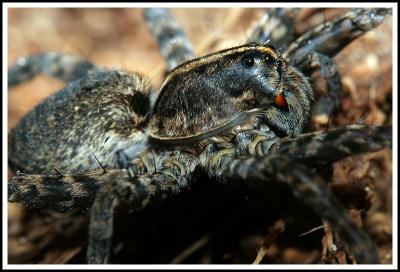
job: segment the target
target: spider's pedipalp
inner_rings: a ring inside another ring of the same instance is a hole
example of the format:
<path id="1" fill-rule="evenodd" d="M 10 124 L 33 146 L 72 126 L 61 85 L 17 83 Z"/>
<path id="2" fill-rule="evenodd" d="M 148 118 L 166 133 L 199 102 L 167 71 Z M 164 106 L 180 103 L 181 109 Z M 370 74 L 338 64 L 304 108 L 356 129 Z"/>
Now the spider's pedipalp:
<path id="1" fill-rule="evenodd" d="M 190 42 L 186 36 L 182 28 L 179 24 L 174 16 L 165 8 L 150 8 L 144 10 L 144 17 L 147 25 L 150 31 L 157 41 L 159 47 L 168 65 L 168 70 L 171 70 L 182 63 L 194 58 L 193 50 Z"/>
<path id="2" fill-rule="evenodd" d="M 317 52 L 332 57 L 335 55 L 352 41 L 361 35 L 373 29 L 383 22 L 386 15 L 391 13 L 391 9 L 387 8 L 357 8 L 343 15 L 336 17 L 330 21 L 319 25 L 302 35 L 290 44 L 284 53 L 285 57 L 290 58 L 290 64 L 296 66 L 296 67 L 306 60 L 309 54 L 313 52 Z"/>
<path id="3" fill-rule="evenodd" d="M 42 53 L 19 58 L 13 66 L 8 70 L 8 88 L 19 84 L 32 78 L 38 74 L 42 73 L 47 75 L 67 82 L 83 77 L 90 71 L 94 72 L 102 70 L 89 61 L 73 55 L 64 53 L 58 53 L 53 52 L 49 53 Z"/>

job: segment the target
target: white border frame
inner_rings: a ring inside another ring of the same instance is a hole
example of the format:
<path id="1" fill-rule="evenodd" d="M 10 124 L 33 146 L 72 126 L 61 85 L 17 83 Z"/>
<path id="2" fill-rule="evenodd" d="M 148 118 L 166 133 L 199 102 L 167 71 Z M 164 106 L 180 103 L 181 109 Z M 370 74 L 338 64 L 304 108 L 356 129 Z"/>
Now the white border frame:
<path id="1" fill-rule="evenodd" d="M 2 265 L 3 269 L 253 269 L 274 269 L 278 270 L 285 269 L 356 269 L 398 269 L 398 241 L 397 237 L 398 217 L 398 197 L 397 193 L 398 177 L 397 161 L 398 143 L 398 134 L 397 130 L 398 120 L 398 80 L 397 82 L 398 66 L 397 56 L 398 54 L 398 12 L 397 3 L 312 3 L 203 3 L 29 3 L 3 3 L 3 98 L 3 158 L 3 219 L 3 263 Z M 393 53 L 393 119 L 393 176 L 392 185 L 393 195 L 392 199 L 393 239 L 392 255 L 393 263 L 389 265 L 303 265 L 299 264 L 295 265 L 166 265 L 73 265 L 13 265 L 8 264 L 8 229 L 7 188 L 7 156 L 8 106 L 7 84 L 8 42 L 8 8 L 23 8 L 69 8 L 73 7 L 92 8 L 97 8 L 102 7 L 106 8 L 117 7 L 129 8 L 148 7 L 175 7 L 186 8 L 207 7 L 211 8 L 242 7 L 247 7 L 251 8 L 260 7 L 348 7 L 384 7 L 393 9 L 393 41 L 392 45 Z"/>

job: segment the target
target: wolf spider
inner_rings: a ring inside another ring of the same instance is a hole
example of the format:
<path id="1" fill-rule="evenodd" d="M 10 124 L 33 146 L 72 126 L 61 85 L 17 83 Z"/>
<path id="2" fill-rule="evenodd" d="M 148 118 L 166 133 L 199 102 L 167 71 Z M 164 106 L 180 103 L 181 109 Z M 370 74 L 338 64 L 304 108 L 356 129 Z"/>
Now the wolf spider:
<path id="1" fill-rule="evenodd" d="M 168 63 L 168 72 L 158 97 L 146 79 L 141 75 L 118 70 L 103 69 L 81 58 L 62 53 L 43 53 L 22 58 L 9 70 L 8 83 L 11 88 L 41 72 L 70 83 L 65 88 L 46 99 L 20 121 L 10 134 L 9 151 L 9 166 L 18 173 L 8 181 L 8 201 L 43 210 L 63 212 L 90 208 L 89 243 L 87 253 L 88 263 L 109 263 L 115 209 L 119 206 L 126 206 L 135 211 L 173 196 L 188 188 L 196 179 L 193 172 L 200 171 L 221 182 L 240 186 L 261 187 L 273 183 L 285 184 L 300 199 L 326 221 L 344 242 L 358 263 L 379 263 L 377 251 L 369 236 L 354 223 L 327 185 L 320 170 L 348 156 L 375 151 L 391 146 L 391 126 L 374 127 L 365 125 L 357 125 L 303 134 L 310 117 L 313 123 L 327 124 L 331 115 L 339 106 L 341 90 L 340 76 L 332 57 L 353 40 L 380 24 L 390 9 L 355 9 L 311 29 L 295 39 L 291 36 L 298 9 L 270 9 L 253 30 L 246 44 L 194 59 L 193 49 L 179 25 L 166 9 L 145 9 L 145 19 Z M 306 76 L 319 69 L 327 84 L 328 94 L 314 104 L 313 91 Z"/>

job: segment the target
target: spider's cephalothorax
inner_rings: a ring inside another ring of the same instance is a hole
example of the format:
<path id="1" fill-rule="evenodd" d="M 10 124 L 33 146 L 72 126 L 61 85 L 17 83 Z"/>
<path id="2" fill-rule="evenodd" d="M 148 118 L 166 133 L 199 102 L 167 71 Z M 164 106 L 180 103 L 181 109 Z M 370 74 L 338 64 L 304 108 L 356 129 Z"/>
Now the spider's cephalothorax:
<path id="1" fill-rule="evenodd" d="M 118 205 L 127 205 L 131 211 L 136 211 L 190 188 L 196 169 L 227 183 L 242 186 L 262 186 L 269 184 L 282 183 L 289 187 L 295 195 L 315 211 L 341 238 L 359 263 L 378 263 L 379 259 L 373 241 L 349 217 L 346 210 L 336 199 L 323 179 L 315 171 L 351 155 L 375 151 L 391 145 L 391 127 L 351 126 L 313 133 L 301 134 L 309 119 L 326 121 L 340 103 L 341 86 L 339 73 L 332 57 L 356 37 L 378 25 L 391 10 L 382 8 L 356 9 L 312 29 L 294 39 L 292 27 L 298 10 L 277 8 L 269 10 L 257 26 L 247 43 L 195 59 L 190 43 L 174 18 L 166 9 L 149 9 L 145 11 L 145 17 L 167 60 L 169 71 L 153 106 L 152 88 L 144 76 L 123 71 L 102 69 L 85 60 L 65 54 L 51 53 L 37 54 L 20 60 L 9 71 L 8 82 L 11 87 L 42 72 L 69 82 L 65 88 L 45 100 L 23 118 L 9 134 L 9 164 L 19 174 L 8 181 L 8 198 L 10 202 L 18 202 L 30 207 L 61 212 L 91 208 L 87 256 L 89 263 L 109 263 L 111 254 L 114 211 Z M 307 79 L 308 72 L 321 68 L 321 76 L 327 80 L 328 94 L 314 104 L 313 91 Z M 270 45 L 277 42 L 287 50 L 280 54 Z"/>
<path id="2" fill-rule="evenodd" d="M 278 134 L 292 136 L 300 134 L 305 124 L 308 120 L 313 95 L 312 90 L 306 78 L 295 68 L 288 66 L 287 62 L 271 47 L 267 45 L 252 43 L 218 52 L 183 64 L 170 72 L 162 86 L 160 94 L 155 104 L 150 123 L 152 138 L 167 143 L 185 144 L 198 142 L 216 136 L 222 136 L 231 130 L 239 132 L 247 127 L 253 129 L 258 128 L 260 124 L 266 124 L 275 130 Z"/>

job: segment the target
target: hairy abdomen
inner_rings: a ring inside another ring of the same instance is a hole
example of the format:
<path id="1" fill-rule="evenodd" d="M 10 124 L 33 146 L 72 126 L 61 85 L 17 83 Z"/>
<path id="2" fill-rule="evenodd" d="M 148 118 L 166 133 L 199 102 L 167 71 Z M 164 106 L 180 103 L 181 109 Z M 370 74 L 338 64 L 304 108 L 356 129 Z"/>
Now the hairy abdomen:
<path id="1" fill-rule="evenodd" d="M 55 168 L 61 172 L 70 173 L 84 172 L 99 169 L 99 165 L 92 154 L 96 155 L 104 166 L 115 168 L 116 164 L 115 153 L 121 149 L 127 150 L 132 157 L 142 149 L 146 138 L 142 127 L 150 106 L 149 95 L 152 87 L 141 76 L 119 71 L 108 71 L 90 75 L 70 83 L 63 89 L 42 102 L 23 118 L 19 122 L 9 135 L 8 153 L 10 166 L 13 171 L 19 170 L 29 173 L 48 173 Z"/>

